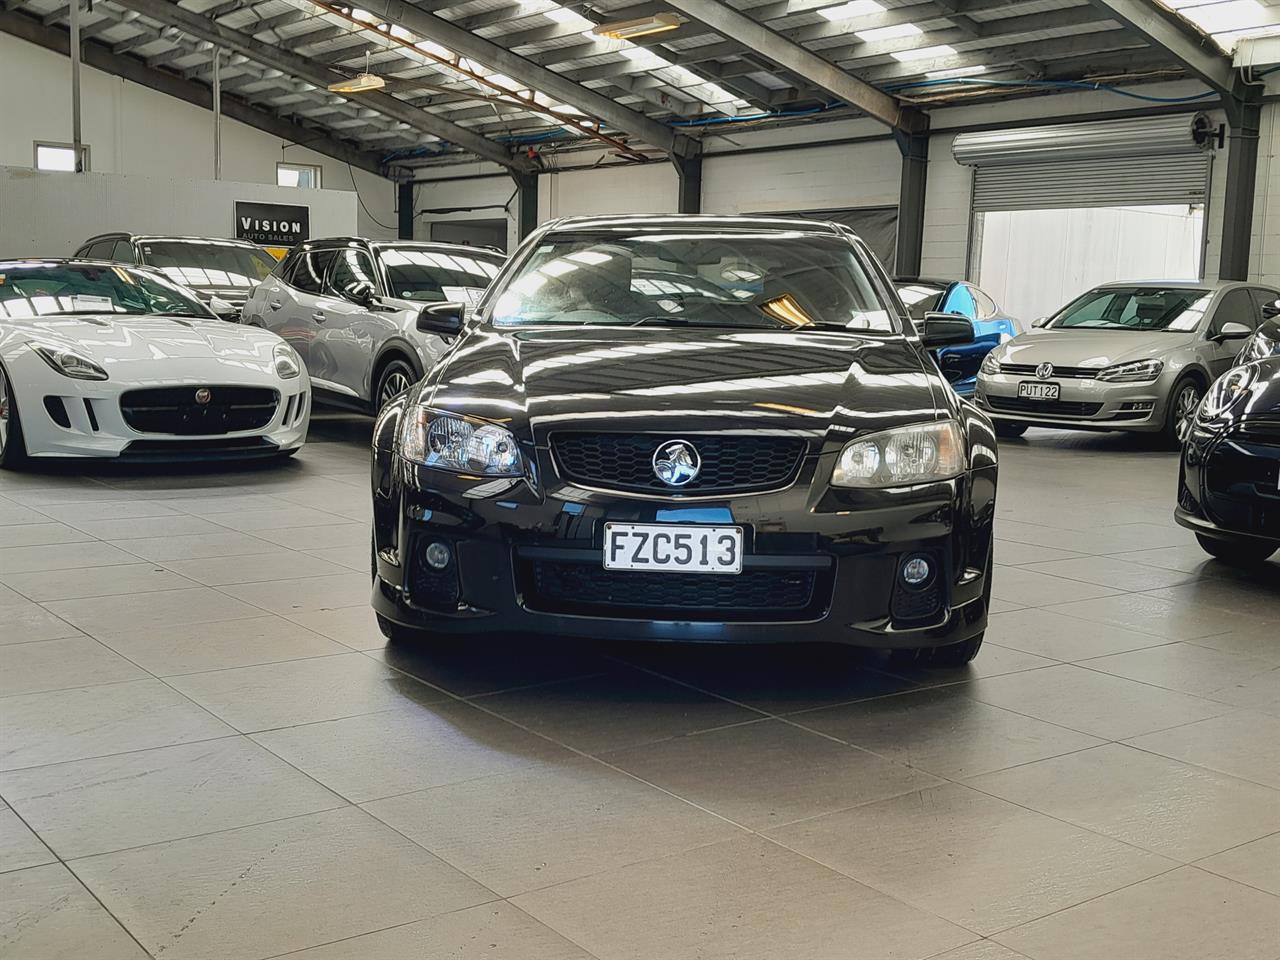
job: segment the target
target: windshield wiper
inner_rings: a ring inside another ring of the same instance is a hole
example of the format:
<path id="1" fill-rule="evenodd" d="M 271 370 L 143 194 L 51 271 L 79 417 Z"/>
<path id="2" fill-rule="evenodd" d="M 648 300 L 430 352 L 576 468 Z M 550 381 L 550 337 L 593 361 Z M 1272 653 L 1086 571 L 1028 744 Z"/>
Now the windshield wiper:
<path id="1" fill-rule="evenodd" d="M 626 324 L 632 328 L 649 323 L 657 323 L 683 327 L 688 326 L 737 329 L 751 329 L 757 325 L 751 324 L 743 324 L 710 320 L 706 321 L 674 316 L 662 315 L 649 315 Z"/>

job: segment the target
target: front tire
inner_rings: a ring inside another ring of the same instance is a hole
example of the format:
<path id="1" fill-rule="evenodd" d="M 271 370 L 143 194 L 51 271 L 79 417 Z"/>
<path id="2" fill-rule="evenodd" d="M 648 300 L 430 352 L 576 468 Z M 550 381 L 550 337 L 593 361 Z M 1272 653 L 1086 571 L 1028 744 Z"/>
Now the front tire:
<path id="1" fill-rule="evenodd" d="M 27 453 L 16 398 L 13 393 L 13 388 L 3 367 L 0 365 L 0 467 L 8 469 L 17 469 L 27 461 Z"/>
<path id="2" fill-rule="evenodd" d="M 1266 561 L 1277 550 L 1276 546 L 1251 540 L 1219 538 L 1197 533 L 1197 539 L 1202 548 L 1213 557 L 1228 564 L 1239 566 L 1252 566 Z"/>
<path id="3" fill-rule="evenodd" d="M 373 398 L 374 413 L 381 411 L 389 401 L 411 387 L 419 378 L 414 370 L 406 361 L 399 359 L 392 359 L 383 366 L 378 376 Z"/>
<path id="4" fill-rule="evenodd" d="M 1015 439 L 1021 437 L 1029 427 L 1026 423 L 997 420 L 994 424 L 997 437 L 1004 439 Z"/>
<path id="5" fill-rule="evenodd" d="M 1164 443 L 1171 449 L 1180 449 L 1194 422 L 1197 410 L 1204 395 L 1204 388 L 1195 377 L 1185 376 L 1177 381 L 1171 393 L 1161 436 Z"/>

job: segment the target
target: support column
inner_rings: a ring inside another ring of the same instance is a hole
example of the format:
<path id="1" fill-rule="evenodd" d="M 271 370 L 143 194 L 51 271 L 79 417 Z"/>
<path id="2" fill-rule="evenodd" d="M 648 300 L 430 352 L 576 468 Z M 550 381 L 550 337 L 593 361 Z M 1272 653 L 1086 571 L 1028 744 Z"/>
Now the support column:
<path id="1" fill-rule="evenodd" d="M 677 213 L 701 213 L 702 177 L 702 156 L 700 148 L 690 156 L 671 155 L 671 160 L 676 169 L 678 178 L 677 197 Z"/>
<path id="2" fill-rule="evenodd" d="M 81 55 L 80 22 L 80 0 L 71 0 L 69 7 L 69 48 L 71 67 L 72 111 L 72 134 L 74 169 L 76 173 L 84 173 L 81 115 L 81 90 L 80 77 Z"/>
<path id="3" fill-rule="evenodd" d="M 215 45 L 211 50 L 212 62 L 212 102 L 213 124 L 213 174 L 214 180 L 221 180 L 221 175 L 222 148 L 221 143 L 221 84 L 220 75 L 221 49 Z"/>
<path id="4" fill-rule="evenodd" d="M 512 173 L 517 188 L 516 207 L 515 215 L 518 239 L 522 241 L 533 231 L 537 224 L 538 198 L 538 177 L 536 173 Z"/>
<path id="5" fill-rule="evenodd" d="M 1229 144 L 1223 215 L 1223 228 L 1218 277 L 1223 280 L 1248 280 L 1251 232 L 1253 223 L 1258 154 L 1261 120 L 1261 102 L 1256 87 L 1240 87 L 1235 97 L 1224 98 L 1229 128 L 1228 138 Z"/>
<path id="6" fill-rule="evenodd" d="M 398 213 L 398 230 L 397 235 L 399 239 L 410 240 L 414 239 L 415 215 L 415 184 L 410 180 L 397 183 L 398 197 L 397 205 Z"/>
<path id="7" fill-rule="evenodd" d="M 927 131 L 909 134 L 895 130 L 895 139 L 902 155 L 899 202 L 897 220 L 896 260 L 892 273 L 902 277 L 918 277 L 921 269 L 928 162 L 929 135 Z"/>

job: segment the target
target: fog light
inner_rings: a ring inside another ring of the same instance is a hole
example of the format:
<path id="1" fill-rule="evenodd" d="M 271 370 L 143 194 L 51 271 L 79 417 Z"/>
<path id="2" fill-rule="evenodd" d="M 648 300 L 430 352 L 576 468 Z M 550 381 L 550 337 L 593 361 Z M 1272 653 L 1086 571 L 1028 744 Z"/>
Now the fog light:
<path id="1" fill-rule="evenodd" d="M 925 558 L 917 556 L 909 559 L 903 564 L 902 571 L 903 580 L 909 585 L 917 586 L 926 582 L 930 577 L 932 572 L 930 564 Z"/>
<path id="2" fill-rule="evenodd" d="M 451 562 L 451 552 L 446 544 L 439 542 L 432 542 L 426 547 L 424 554 L 427 564 L 435 570 L 444 570 Z"/>

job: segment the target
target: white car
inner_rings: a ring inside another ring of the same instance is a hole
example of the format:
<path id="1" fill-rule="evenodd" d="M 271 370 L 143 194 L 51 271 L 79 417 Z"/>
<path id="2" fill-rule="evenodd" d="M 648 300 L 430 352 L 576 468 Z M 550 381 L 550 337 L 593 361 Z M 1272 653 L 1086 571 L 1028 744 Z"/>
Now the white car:
<path id="1" fill-rule="evenodd" d="M 92 457 L 155 460 L 212 459 L 291 455 L 305 443 L 310 417 L 310 382 L 304 366 L 293 349 L 272 332 L 222 322 L 187 289 L 153 271 L 104 262 L 69 260 L 0 261 L 0 466 L 15 466 L 28 457 Z"/>

